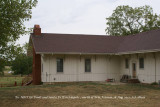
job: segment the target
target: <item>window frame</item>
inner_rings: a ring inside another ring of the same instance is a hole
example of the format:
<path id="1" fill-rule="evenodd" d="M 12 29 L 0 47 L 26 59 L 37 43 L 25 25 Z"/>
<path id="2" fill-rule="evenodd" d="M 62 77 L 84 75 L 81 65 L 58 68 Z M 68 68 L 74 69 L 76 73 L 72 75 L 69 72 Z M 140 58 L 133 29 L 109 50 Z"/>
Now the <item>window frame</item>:
<path id="1" fill-rule="evenodd" d="M 90 58 L 86 58 L 85 61 L 85 73 L 90 73 L 91 71 L 91 59 Z M 89 67 L 89 71 L 87 68 L 87 64 L 90 64 L 88 65 Z M 87 60 L 88 60 L 88 61 L 87 62 Z"/>
<path id="2" fill-rule="evenodd" d="M 128 69 L 129 69 L 129 59 L 127 58 L 125 58 L 125 68 Z"/>
<path id="3" fill-rule="evenodd" d="M 63 58 L 57 58 L 56 61 L 56 69 L 57 73 L 63 73 L 64 71 L 64 62 Z M 59 59 L 59 63 L 58 61 Z"/>
<path id="4" fill-rule="evenodd" d="M 142 57 L 140 58 L 139 59 L 139 69 L 144 69 L 144 58 Z"/>

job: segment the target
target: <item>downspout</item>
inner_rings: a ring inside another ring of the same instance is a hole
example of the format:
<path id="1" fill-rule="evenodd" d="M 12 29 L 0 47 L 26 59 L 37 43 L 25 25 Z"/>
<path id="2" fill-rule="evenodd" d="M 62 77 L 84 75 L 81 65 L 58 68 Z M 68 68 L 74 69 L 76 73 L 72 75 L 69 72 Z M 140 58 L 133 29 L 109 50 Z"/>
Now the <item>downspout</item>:
<path id="1" fill-rule="evenodd" d="M 50 64 L 50 60 L 51 56 L 49 56 L 49 73 L 48 72 L 49 78 L 49 82 L 51 85 L 50 77 L 51 73 L 50 72 L 51 71 L 50 68 L 51 70 L 50 66 L 51 68 Z"/>
<path id="2" fill-rule="evenodd" d="M 128 67 L 129 71 L 129 75 L 131 76 L 131 71 L 132 67 L 131 58 L 129 58 L 129 69 Z"/>
<path id="3" fill-rule="evenodd" d="M 156 81 L 156 54 L 154 53 L 155 65 L 155 83 Z"/>
<path id="4" fill-rule="evenodd" d="M 132 77 L 131 71 L 132 67 L 132 60 L 131 62 L 132 58 L 132 55 L 130 55 L 129 58 L 129 74 L 131 79 Z"/>
<path id="5" fill-rule="evenodd" d="M 77 67 L 76 78 L 77 83 L 79 80 L 79 66 L 81 62 L 81 54 L 80 52 L 77 62 L 77 66 L 76 69 Z"/>
<path id="6" fill-rule="evenodd" d="M 80 56 L 77 61 L 77 66 L 76 79 L 77 83 L 79 80 L 79 73 L 80 75 L 79 70 L 79 66 L 81 63 L 82 53 L 80 53 L 79 56 Z"/>

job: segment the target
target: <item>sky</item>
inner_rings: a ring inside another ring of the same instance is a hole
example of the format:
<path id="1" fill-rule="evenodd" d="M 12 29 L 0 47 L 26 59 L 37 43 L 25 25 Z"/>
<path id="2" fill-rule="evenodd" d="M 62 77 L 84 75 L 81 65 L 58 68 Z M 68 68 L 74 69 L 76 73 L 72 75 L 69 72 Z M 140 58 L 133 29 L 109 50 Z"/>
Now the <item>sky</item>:
<path id="1" fill-rule="evenodd" d="M 32 29 L 35 24 L 39 24 L 41 28 L 41 32 L 44 33 L 55 33 L 84 34 L 90 34 L 105 35 L 106 22 L 106 18 L 110 16 L 116 8 L 117 6 L 124 5 L 128 5 L 132 7 L 137 7 L 146 5 L 150 5 L 153 9 L 154 13 L 160 14 L 160 0 L 38 0 L 38 4 L 37 5 L 32 11 L 32 17 L 30 21 L 26 22 L 25 21 L 25 26 Z M 29 41 L 29 36 L 31 35 L 21 35 L 19 40 L 15 43 L 23 45 L 25 43 Z"/>

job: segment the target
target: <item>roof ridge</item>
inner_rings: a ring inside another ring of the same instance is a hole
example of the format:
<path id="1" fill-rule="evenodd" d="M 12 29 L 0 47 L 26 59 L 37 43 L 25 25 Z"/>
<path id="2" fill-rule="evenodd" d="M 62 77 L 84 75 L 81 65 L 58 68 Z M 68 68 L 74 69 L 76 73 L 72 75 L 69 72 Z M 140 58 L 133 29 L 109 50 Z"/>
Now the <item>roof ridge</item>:
<path id="1" fill-rule="evenodd" d="M 47 34 L 54 35 L 52 34 L 59 35 L 76 35 L 83 36 L 81 35 L 88 36 L 106 36 L 104 37 L 112 36 L 110 35 L 100 35 L 96 34 L 98 35 L 94 34 L 77 34 L 65 33 L 41 33 L 43 34 Z"/>
<path id="2" fill-rule="evenodd" d="M 156 31 L 160 31 L 160 27 L 159 29 L 154 29 L 146 31 L 143 31 L 135 34 L 127 35 L 130 36 L 136 36 L 140 34 L 147 33 L 155 32 Z"/>

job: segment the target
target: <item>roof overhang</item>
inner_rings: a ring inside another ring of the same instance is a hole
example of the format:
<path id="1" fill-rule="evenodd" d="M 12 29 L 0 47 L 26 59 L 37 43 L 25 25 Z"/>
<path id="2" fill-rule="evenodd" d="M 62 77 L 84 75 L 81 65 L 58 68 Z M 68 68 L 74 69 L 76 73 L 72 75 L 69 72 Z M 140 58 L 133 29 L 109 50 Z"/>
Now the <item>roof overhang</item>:
<path id="1" fill-rule="evenodd" d="M 144 50 L 134 51 L 122 52 L 116 53 L 116 55 L 120 55 L 131 54 L 144 53 L 159 52 L 160 52 L 160 49 L 154 49 L 150 50 Z"/>
<path id="2" fill-rule="evenodd" d="M 75 55 L 120 55 L 131 54 L 144 53 L 158 52 L 160 52 L 160 49 L 156 49 L 152 50 L 147 50 L 133 51 L 126 52 L 112 53 L 87 53 L 73 52 L 36 52 L 36 54 L 53 54 L 51 55 L 55 54 L 59 54 L 64 55 L 64 54 L 68 55 L 66 54 Z"/>
<path id="3" fill-rule="evenodd" d="M 36 54 L 53 54 L 51 55 L 56 54 L 63 54 L 64 56 L 64 54 L 77 55 L 115 55 L 115 53 L 86 53 L 72 52 L 36 52 Z"/>

